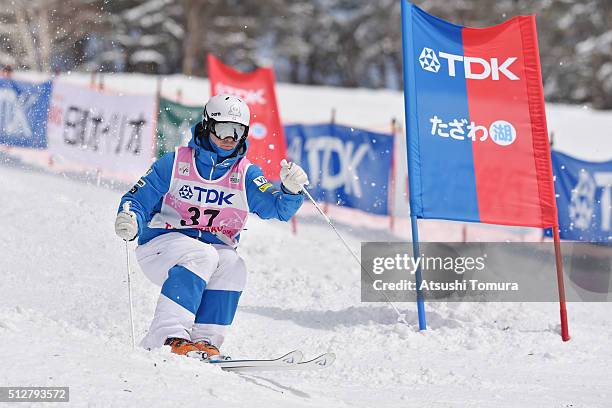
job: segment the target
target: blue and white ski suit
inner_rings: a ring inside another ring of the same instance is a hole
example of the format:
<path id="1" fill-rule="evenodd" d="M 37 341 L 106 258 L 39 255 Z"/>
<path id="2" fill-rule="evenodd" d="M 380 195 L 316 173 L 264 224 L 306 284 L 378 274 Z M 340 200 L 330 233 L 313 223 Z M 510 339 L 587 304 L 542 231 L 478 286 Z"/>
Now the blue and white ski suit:
<path id="1" fill-rule="evenodd" d="M 152 228 L 148 225 L 154 215 L 159 213 L 162 207 L 162 201 L 170 189 L 175 165 L 175 152 L 166 154 L 154 163 L 151 168 L 121 200 L 119 211 L 123 208 L 123 203 L 130 202 L 130 208 L 137 216 L 139 233 L 136 254 L 141 269 L 150 280 L 162 287 L 154 317 L 147 335 L 140 345 L 146 348 L 160 347 L 169 336 L 195 340 L 206 339 L 218 347 L 222 344 L 228 327 L 232 323 L 240 296 L 246 284 L 246 265 L 234 248 L 221 240 L 213 233 L 191 228 L 176 229 Z M 264 219 L 276 219 L 287 221 L 297 212 L 303 202 L 303 194 L 290 194 L 283 186 L 279 189 L 268 185 L 260 168 L 252 163 L 246 170 L 244 176 L 248 211 Z M 197 139 L 193 136 L 188 146 L 194 150 L 194 159 L 199 176 L 206 180 L 217 180 L 226 174 L 238 160 L 245 156 L 248 145 L 227 157 L 205 137 Z M 200 130 L 194 125 L 192 136 Z"/>

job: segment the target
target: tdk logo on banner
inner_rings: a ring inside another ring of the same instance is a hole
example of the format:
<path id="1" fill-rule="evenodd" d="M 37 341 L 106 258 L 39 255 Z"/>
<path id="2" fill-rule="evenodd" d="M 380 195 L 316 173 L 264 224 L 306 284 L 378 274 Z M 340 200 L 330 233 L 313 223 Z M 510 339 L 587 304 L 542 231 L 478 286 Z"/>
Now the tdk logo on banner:
<path id="1" fill-rule="evenodd" d="M 456 77 L 456 62 L 463 62 L 465 78 L 469 79 L 480 80 L 490 78 L 496 81 L 500 79 L 500 74 L 511 80 L 519 80 L 519 77 L 514 74 L 509 68 L 517 58 L 513 57 L 508 58 L 500 65 L 497 57 L 489 60 L 477 57 L 470 57 L 440 52 L 437 53 L 430 48 L 424 47 L 420 55 L 419 61 L 423 70 L 435 73 L 440 72 L 441 66 L 440 59 L 446 60 L 447 70 L 448 75 L 452 77 Z"/>
<path id="2" fill-rule="evenodd" d="M 264 105 L 268 103 L 265 97 L 265 89 L 243 89 L 221 83 L 217 83 L 215 86 L 215 94 L 227 94 L 234 95 L 238 97 L 243 99 L 248 105 Z"/>
<path id="3" fill-rule="evenodd" d="M 228 194 L 223 191 L 218 191 L 214 189 L 208 188 L 208 189 L 196 186 L 183 185 L 179 190 L 179 196 L 186 200 L 190 200 L 195 196 L 194 189 L 197 193 L 197 197 L 195 198 L 198 202 L 211 203 L 215 203 L 220 206 L 224 204 L 228 205 L 232 205 L 232 202 L 229 200 L 236 194 L 232 193 Z"/>
<path id="4" fill-rule="evenodd" d="M 36 101 L 36 95 L 28 95 L 27 91 L 18 96 L 12 88 L 4 88 L 0 90 L 0 131 L 14 137 L 23 137 L 28 138 L 32 137 L 32 130 L 27 116 L 28 112 L 32 107 Z"/>

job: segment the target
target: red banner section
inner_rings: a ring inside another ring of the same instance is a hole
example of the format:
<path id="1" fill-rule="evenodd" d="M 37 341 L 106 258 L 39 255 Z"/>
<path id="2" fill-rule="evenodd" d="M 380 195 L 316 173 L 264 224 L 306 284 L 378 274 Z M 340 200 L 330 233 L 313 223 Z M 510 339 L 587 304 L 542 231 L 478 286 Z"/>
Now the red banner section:
<path id="1" fill-rule="evenodd" d="M 544 228 L 557 225 L 554 193 L 534 16 L 515 17 L 497 26 L 477 29 L 460 26 L 443 21 L 404 1 L 403 25 L 404 33 L 405 91 L 411 214 L 419 218 L 431 218 Z"/>
<path id="2" fill-rule="evenodd" d="M 241 72 L 225 65 L 210 53 L 208 59 L 208 69 L 211 88 L 211 95 L 224 94 L 230 94 L 242 98 L 249 106 L 251 113 L 250 129 L 248 138 L 249 146 L 247 157 L 254 163 L 260 166 L 268 179 L 275 181 L 279 180 L 280 161 L 286 157 L 286 144 L 277 104 L 274 86 L 274 74 L 272 68 L 260 68 L 248 73 Z"/>
<path id="3" fill-rule="evenodd" d="M 470 119 L 478 124 L 492 124 L 489 129 L 489 139 L 495 143 L 472 143 L 480 221 L 486 223 L 548 227 L 556 224 L 550 157 L 538 57 L 537 39 L 534 16 L 519 16 L 494 27 L 483 29 L 463 28 L 464 59 L 472 62 L 474 79 L 466 80 Z M 490 69 L 490 76 L 484 78 Z"/>

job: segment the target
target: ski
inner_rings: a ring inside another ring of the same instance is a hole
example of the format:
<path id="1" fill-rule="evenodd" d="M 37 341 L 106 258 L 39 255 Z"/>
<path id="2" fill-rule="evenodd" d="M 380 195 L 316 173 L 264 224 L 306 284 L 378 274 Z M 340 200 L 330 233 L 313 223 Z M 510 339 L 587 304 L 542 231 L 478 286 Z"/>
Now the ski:
<path id="1" fill-rule="evenodd" d="M 244 371 L 241 369 L 250 368 L 254 371 L 255 369 L 262 370 L 277 367 L 283 367 L 295 365 L 302 361 L 303 355 L 301 351 L 296 350 L 275 359 L 251 359 L 229 360 L 216 360 L 208 361 L 208 363 L 218 366 L 222 369 L 228 371 Z"/>
<path id="2" fill-rule="evenodd" d="M 335 360 L 335 353 L 326 353 L 312 359 L 305 361 L 299 361 L 291 363 L 278 363 L 279 359 L 273 360 L 236 360 L 237 364 L 229 366 L 221 366 L 226 371 L 238 372 L 267 371 L 305 370 L 322 369 L 331 366 Z M 271 365 L 270 362 L 276 362 Z"/>
<path id="3" fill-rule="evenodd" d="M 332 365 L 336 358 L 335 353 L 325 353 L 311 360 L 301 362 L 297 364 L 297 369 L 303 370 L 308 369 L 321 369 L 326 368 Z"/>

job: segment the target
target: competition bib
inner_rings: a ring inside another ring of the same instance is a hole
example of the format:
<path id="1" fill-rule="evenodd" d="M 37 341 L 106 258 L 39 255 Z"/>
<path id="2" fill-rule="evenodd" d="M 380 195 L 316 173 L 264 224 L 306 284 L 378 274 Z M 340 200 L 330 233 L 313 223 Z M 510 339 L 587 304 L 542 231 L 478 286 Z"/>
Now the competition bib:
<path id="1" fill-rule="evenodd" d="M 181 229 L 195 229 L 212 233 L 225 243 L 234 247 L 237 245 L 236 237 L 244 228 L 248 215 L 248 204 L 246 195 L 245 176 L 250 163 L 247 158 L 240 158 L 221 178 L 214 180 L 206 180 L 199 175 L 196 167 L 194 153 L 190 147 L 177 147 L 175 155 L 172 178 L 169 191 L 164 195 L 160 212 L 154 215 L 148 226 L 152 228 Z"/>

